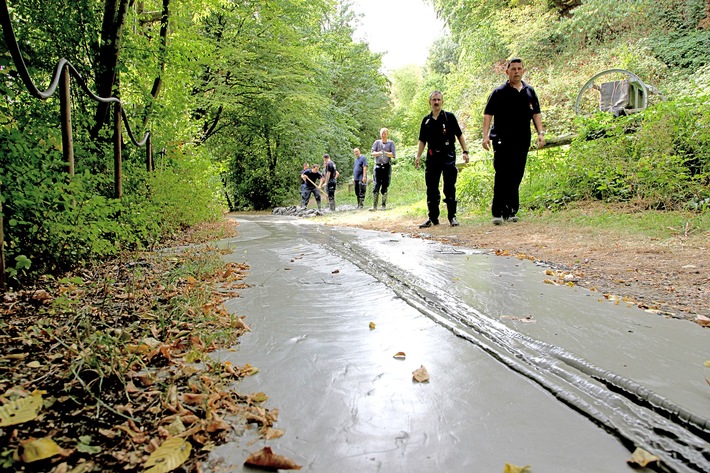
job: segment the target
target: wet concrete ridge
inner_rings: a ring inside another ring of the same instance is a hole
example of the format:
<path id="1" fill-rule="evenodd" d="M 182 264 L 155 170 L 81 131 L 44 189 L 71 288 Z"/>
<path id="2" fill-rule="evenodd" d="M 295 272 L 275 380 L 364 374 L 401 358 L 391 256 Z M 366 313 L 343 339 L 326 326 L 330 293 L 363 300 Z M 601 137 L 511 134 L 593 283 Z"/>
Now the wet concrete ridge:
<path id="1" fill-rule="evenodd" d="M 285 436 L 265 443 L 247 430 L 236 442 L 215 449 L 209 471 L 242 471 L 247 455 L 267 445 L 313 472 L 501 472 L 506 464 L 531 465 L 533 472 L 612 472 L 633 471 L 625 463 L 637 445 L 662 458 L 665 470 L 683 472 L 710 471 L 710 388 L 705 381 L 703 362 L 710 357 L 710 332 L 698 325 L 648 314 L 638 308 L 607 302 L 600 294 L 581 289 L 544 284 L 544 268 L 531 263 L 393 234 L 318 225 L 314 220 L 277 216 L 240 217 L 240 238 L 228 243 L 236 250 L 227 259 L 250 263 L 249 287 L 227 305 L 229 310 L 244 315 L 252 330 L 233 351 L 218 352 L 218 358 L 237 364 L 251 363 L 262 371 L 238 384 L 239 392 L 264 392 L 271 396 L 266 406 L 280 409 L 277 427 L 286 431 Z M 428 383 L 413 382 L 411 372 L 424 365 L 431 377 Z M 402 360 L 393 357 L 398 351 L 407 354 Z"/>

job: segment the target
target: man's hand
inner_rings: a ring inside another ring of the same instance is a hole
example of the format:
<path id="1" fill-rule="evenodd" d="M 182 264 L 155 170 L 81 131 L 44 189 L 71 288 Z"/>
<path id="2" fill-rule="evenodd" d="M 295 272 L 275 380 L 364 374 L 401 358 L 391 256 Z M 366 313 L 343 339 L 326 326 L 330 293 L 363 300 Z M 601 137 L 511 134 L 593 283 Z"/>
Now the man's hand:
<path id="1" fill-rule="evenodd" d="M 415 157 L 415 168 L 418 169 L 419 169 L 420 165 L 420 157 Z"/>
<path id="2" fill-rule="evenodd" d="M 538 134 L 538 141 L 537 139 L 538 145 L 538 149 L 540 149 L 544 146 L 545 142 L 544 134 Z"/>
<path id="3" fill-rule="evenodd" d="M 490 138 L 487 136 L 485 136 L 482 141 L 482 146 L 487 152 L 490 148 Z"/>
<path id="4" fill-rule="evenodd" d="M 469 155 L 468 153 L 464 153 L 463 156 L 464 163 L 468 163 L 469 161 Z"/>

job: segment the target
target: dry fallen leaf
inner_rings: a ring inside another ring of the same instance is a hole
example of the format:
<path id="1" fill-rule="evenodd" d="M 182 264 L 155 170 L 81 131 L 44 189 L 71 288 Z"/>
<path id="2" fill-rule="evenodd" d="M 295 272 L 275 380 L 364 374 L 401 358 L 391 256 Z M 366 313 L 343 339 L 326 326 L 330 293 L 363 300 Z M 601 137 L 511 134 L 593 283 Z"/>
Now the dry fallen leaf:
<path id="1" fill-rule="evenodd" d="M 413 372 L 413 379 L 416 381 L 421 383 L 429 381 L 429 375 L 426 369 L 422 364 L 421 367 Z"/>
<path id="2" fill-rule="evenodd" d="M 528 465 L 521 467 L 519 466 L 506 463 L 504 469 L 504 473 L 525 473 L 529 471 L 530 471 L 530 466 Z"/>
<path id="3" fill-rule="evenodd" d="M 243 367 L 239 368 L 238 372 L 242 377 L 247 376 L 251 376 L 259 372 L 259 368 L 253 366 L 248 363 L 243 366 Z"/>
<path id="4" fill-rule="evenodd" d="M 292 469 L 299 470 L 302 468 L 291 460 L 283 456 L 279 455 L 273 453 L 270 447 L 264 447 L 259 451 L 250 455 L 245 461 L 245 465 L 278 469 Z"/>
<path id="5" fill-rule="evenodd" d="M 377 327 L 376 326 L 374 322 L 370 322 L 369 324 L 369 328 L 372 330 L 373 330 Z"/>
<path id="6" fill-rule="evenodd" d="M 271 440 L 283 436 L 285 432 L 283 430 L 270 427 L 268 427 L 263 434 L 264 438 L 267 440 Z"/>
<path id="7" fill-rule="evenodd" d="M 36 418 L 43 404 L 42 394 L 46 392 L 37 390 L 30 396 L 12 401 L 0 406 L 0 427 L 20 424 L 32 420 Z"/>
<path id="8" fill-rule="evenodd" d="M 396 359 L 404 359 L 406 358 L 406 354 L 405 353 L 400 351 L 401 352 L 398 352 L 394 355 L 392 356 Z"/>
<path id="9" fill-rule="evenodd" d="M 710 327 L 710 317 L 702 316 L 704 315 L 697 315 L 696 319 L 696 323 L 697 323 L 702 326 L 706 327 Z"/>
<path id="10" fill-rule="evenodd" d="M 51 437 L 45 437 L 38 439 L 30 439 L 21 443 L 20 447 L 18 449 L 18 457 L 25 463 L 29 463 L 50 458 L 61 453 L 62 449 L 55 443 Z"/>
<path id="11" fill-rule="evenodd" d="M 268 397 L 265 393 L 261 392 L 257 392 L 259 393 L 252 394 L 249 398 L 250 403 L 262 403 L 269 399 L 268 398 Z"/>
<path id="12" fill-rule="evenodd" d="M 190 456 L 192 446 L 189 442 L 182 438 L 173 437 L 166 440 L 161 444 L 159 448 L 150 455 L 144 466 L 146 469 L 143 473 L 167 473 L 177 468 L 185 462 Z"/>
<path id="13" fill-rule="evenodd" d="M 627 462 L 630 466 L 635 467 L 644 468 L 652 463 L 656 463 L 660 462 L 660 458 L 656 456 L 641 448 L 636 448 L 631 457 Z"/>

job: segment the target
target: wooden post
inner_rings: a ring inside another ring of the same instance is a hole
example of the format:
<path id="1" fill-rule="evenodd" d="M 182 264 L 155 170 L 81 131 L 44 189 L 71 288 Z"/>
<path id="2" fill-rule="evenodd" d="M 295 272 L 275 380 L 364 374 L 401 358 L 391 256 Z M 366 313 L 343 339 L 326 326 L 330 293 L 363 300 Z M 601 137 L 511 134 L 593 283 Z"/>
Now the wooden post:
<path id="1" fill-rule="evenodd" d="M 4 291 L 6 288 L 5 256 L 4 247 L 4 220 L 2 206 L 2 200 L 0 197 L 0 290 Z M 2 183 L 0 180 L 0 195 L 1 193 Z"/>
<path id="2" fill-rule="evenodd" d="M 148 172 L 150 172 L 154 170 L 153 156 L 152 149 L 152 136 L 149 134 L 147 138 L 146 145 L 146 167 Z"/>
<path id="3" fill-rule="evenodd" d="M 70 176 L 74 176 L 75 171 L 74 166 L 74 155 L 71 116 L 70 76 L 67 65 L 62 70 L 60 78 L 60 85 L 59 89 L 60 95 L 60 107 L 62 135 L 63 153 L 64 158 L 67 165 L 67 171 Z"/>
<path id="4" fill-rule="evenodd" d="M 122 166 L 121 147 L 122 143 L 121 110 L 122 106 L 120 102 L 116 102 L 114 109 L 114 170 L 115 192 L 115 198 L 122 198 Z"/>

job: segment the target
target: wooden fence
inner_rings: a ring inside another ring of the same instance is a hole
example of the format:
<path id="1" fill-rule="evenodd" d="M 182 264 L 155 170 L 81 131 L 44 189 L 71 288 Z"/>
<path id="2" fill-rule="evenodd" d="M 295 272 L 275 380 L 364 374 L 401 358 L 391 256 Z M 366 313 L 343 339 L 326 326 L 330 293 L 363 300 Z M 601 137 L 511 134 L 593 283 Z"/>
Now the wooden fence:
<path id="1" fill-rule="evenodd" d="M 154 170 L 151 137 L 150 133 L 146 131 L 141 141 L 135 139 L 121 101 L 115 97 L 100 97 L 92 92 L 83 78 L 70 62 L 63 58 L 58 61 L 53 78 L 47 90 L 42 92 L 36 87 L 30 75 L 15 36 L 6 0 L 0 0 L 0 26 L 2 26 L 4 39 L 11 55 L 18 74 L 31 95 L 42 100 L 52 97 L 59 87 L 60 101 L 60 116 L 62 135 L 63 154 L 67 167 L 67 171 L 70 175 L 74 176 L 74 155 L 71 120 L 71 105 L 70 84 L 71 76 L 75 79 L 81 88 L 95 101 L 109 104 L 113 104 L 114 118 L 114 132 L 113 136 L 114 150 L 114 195 L 117 199 L 122 197 L 122 160 L 121 156 L 123 135 L 121 124 L 125 124 L 127 134 L 134 145 L 140 147 L 146 146 L 146 168 L 149 172 Z M 2 204 L 0 199 L 0 290 L 4 290 L 6 285 L 4 227 Z M 0 181 L 0 196 L 2 191 Z"/>

